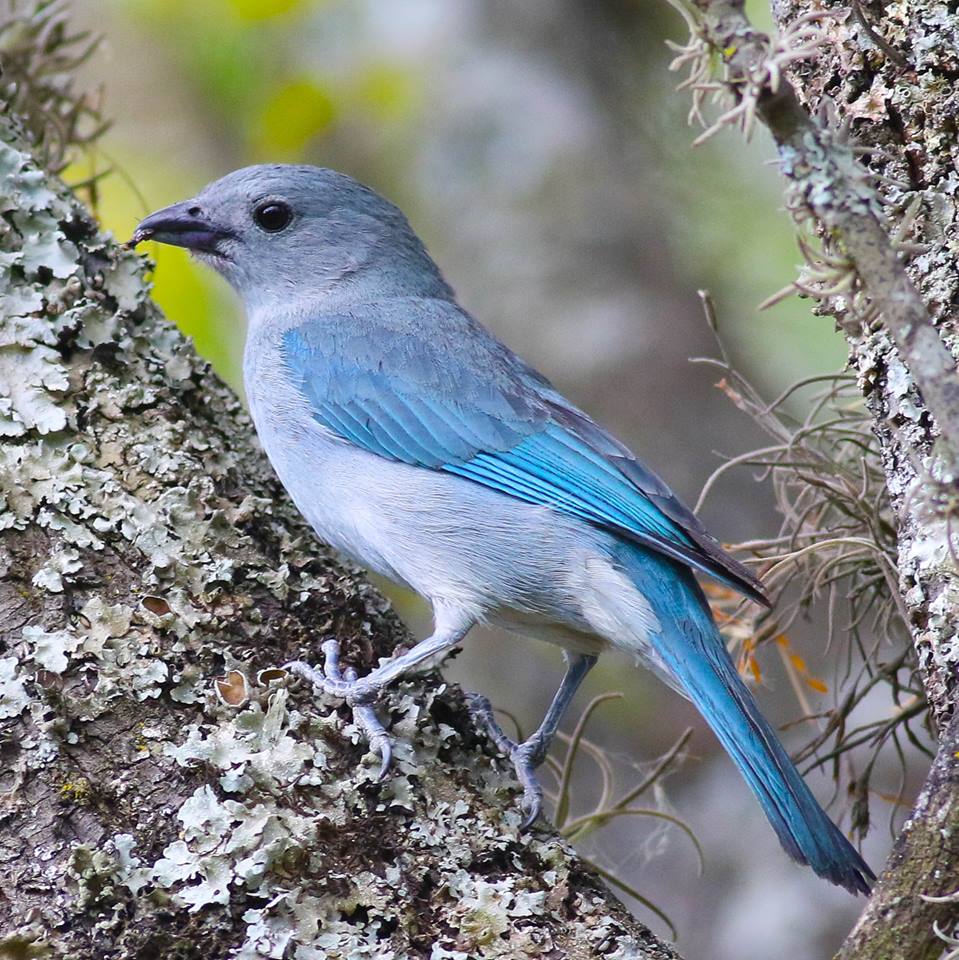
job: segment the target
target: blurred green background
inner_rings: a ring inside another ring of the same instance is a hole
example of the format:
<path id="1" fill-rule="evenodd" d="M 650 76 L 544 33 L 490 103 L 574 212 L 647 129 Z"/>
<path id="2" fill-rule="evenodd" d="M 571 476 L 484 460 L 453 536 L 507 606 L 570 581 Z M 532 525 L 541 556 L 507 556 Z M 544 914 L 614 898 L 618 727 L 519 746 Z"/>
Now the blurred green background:
<path id="1" fill-rule="evenodd" d="M 737 366 L 771 395 L 801 376 L 839 369 L 846 353 L 830 321 L 811 316 L 808 304 L 793 298 L 760 315 L 756 305 L 793 278 L 800 259 L 763 132 L 748 146 L 729 132 L 691 150 L 687 93 L 677 93 L 665 39 L 685 41 L 685 25 L 665 3 L 618 0 L 498 0 L 74 0 L 78 22 L 106 35 L 103 49 L 84 69 L 105 91 L 105 113 L 115 121 L 97 155 L 67 172 L 75 181 L 112 167 L 98 185 L 98 216 L 123 241 L 145 213 L 195 193 L 207 182 L 239 166 L 260 161 L 303 161 L 343 169 L 400 204 L 471 311 L 658 469 L 688 502 L 722 459 L 761 443 L 757 430 L 714 388 L 715 371 L 688 363 L 689 356 L 718 353 L 695 291 L 707 287 L 715 297 L 723 339 Z M 585 852 L 670 910 L 687 960 L 814 959 L 831 954 L 857 911 L 852 899 L 789 863 L 731 765 L 687 705 L 647 676 L 612 659 L 592 674 L 579 701 L 613 687 L 627 694 L 589 729 L 627 778 L 638 776 L 687 724 L 696 727 L 690 759 L 656 801 L 686 818 L 704 845 L 708 864 L 701 878 L 687 844 L 677 833 L 632 820 L 592 836 Z M 153 245 L 156 299 L 229 383 L 240 390 L 243 315 L 225 285 L 179 250 Z M 488 631 L 476 631 L 446 674 L 512 711 L 528 726 L 538 721 L 563 669 L 557 651 Z M 704 506 L 704 520 L 727 542 L 771 533 L 779 526 L 766 492 L 745 469 L 728 475 Z M 779 722 L 797 716 L 796 702 L 771 663 L 762 706 Z M 422 633 L 428 628 L 422 604 L 393 591 L 399 610 Z M 814 625 L 795 641 L 819 674 L 819 636 Z M 587 798 L 597 777 L 587 767 L 577 786 Z M 768 9 L 750 0 L 754 21 L 769 25 Z M 880 836 L 868 854 L 878 862 L 888 841 Z M 641 917 L 663 934 L 664 926 L 632 903 Z"/>

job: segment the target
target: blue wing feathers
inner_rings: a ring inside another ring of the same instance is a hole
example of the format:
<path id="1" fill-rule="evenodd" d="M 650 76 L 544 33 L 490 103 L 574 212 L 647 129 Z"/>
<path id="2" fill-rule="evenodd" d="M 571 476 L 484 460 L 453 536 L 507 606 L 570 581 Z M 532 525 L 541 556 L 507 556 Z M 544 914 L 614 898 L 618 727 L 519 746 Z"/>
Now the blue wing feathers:
<path id="1" fill-rule="evenodd" d="M 363 448 L 372 450 L 376 448 L 377 441 L 368 428 L 345 407 L 338 407 L 332 404 L 315 404 L 315 416 L 336 434 Z"/>
<path id="2" fill-rule="evenodd" d="M 320 315 L 283 335 L 284 356 L 319 422 L 334 433 L 379 456 L 458 475 L 529 503 L 546 505 L 650 547 L 707 572 L 762 602 L 761 585 L 744 567 L 723 552 L 690 511 L 618 441 L 562 398 L 548 383 L 450 301 L 400 298 L 334 315 Z"/>

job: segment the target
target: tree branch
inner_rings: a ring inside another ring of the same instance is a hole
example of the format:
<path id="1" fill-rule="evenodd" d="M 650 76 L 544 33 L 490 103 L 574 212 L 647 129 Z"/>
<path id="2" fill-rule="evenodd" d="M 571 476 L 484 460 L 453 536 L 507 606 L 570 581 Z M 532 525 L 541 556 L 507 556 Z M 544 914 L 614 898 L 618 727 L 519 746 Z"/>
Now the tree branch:
<path id="1" fill-rule="evenodd" d="M 820 124 L 813 121 L 801 105 L 792 85 L 775 66 L 776 55 L 766 34 L 754 31 L 745 14 L 743 0 L 694 0 L 702 15 L 702 28 L 708 44 L 721 55 L 727 72 L 724 83 L 749 110 L 753 106 L 771 133 L 779 149 L 782 171 L 788 183 L 788 206 L 805 208 L 817 218 L 827 235 L 843 248 L 868 300 L 896 342 L 900 355 L 916 382 L 945 444 L 944 455 L 952 481 L 959 476 L 959 379 L 956 375 L 956 364 L 935 328 L 926 306 L 877 215 L 879 200 L 850 147 Z M 783 67 L 792 60 L 787 49 L 780 54 Z"/>
<path id="2" fill-rule="evenodd" d="M 936 934 L 937 929 L 946 933 L 955 922 L 959 897 L 959 876 L 956 871 L 959 858 L 959 819 L 956 812 L 959 793 L 959 715 L 958 711 L 941 734 L 938 752 L 909 819 L 897 839 L 883 873 L 881 882 L 835 960 L 934 960 L 942 954 L 944 943 Z"/>
<path id="3" fill-rule="evenodd" d="M 812 36 L 809 23 L 828 15 L 813 9 L 794 19 L 778 45 L 751 27 L 738 0 L 697 0 L 697 14 L 686 17 L 695 38 L 676 61 L 680 65 L 692 64 L 690 79 L 695 92 L 694 113 L 706 90 L 732 95 L 736 103 L 708 132 L 735 123 L 747 130 L 755 114 L 765 122 L 776 141 L 786 186 L 786 206 L 800 223 L 813 217 L 828 249 L 815 266 L 819 282 L 797 287 L 821 301 L 821 309 L 836 316 L 849 342 L 851 362 L 857 369 L 881 444 L 890 492 L 898 515 L 900 587 L 921 665 L 928 698 L 938 719 L 945 722 L 954 707 L 959 671 L 959 581 L 956 486 L 959 431 L 959 379 L 953 354 L 958 350 L 953 318 L 939 310 L 935 321 L 877 215 L 883 203 L 849 143 L 809 117 L 784 73 L 791 64 L 802 63 L 804 69 L 827 48 L 822 36 Z M 935 229 L 936 256 L 952 265 L 937 274 L 936 300 L 942 307 L 944 272 L 956 295 L 955 259 L 948 254 L 956 240 L 954 217 L 946 232 Z M 719 82 L 708 82 L 709 57 L 719 54 L 725 73 Z M 908 215 L 900 230 L 904 235 L 914 227 Z M 933 97 L 943 85 L 929 86 Z"/>

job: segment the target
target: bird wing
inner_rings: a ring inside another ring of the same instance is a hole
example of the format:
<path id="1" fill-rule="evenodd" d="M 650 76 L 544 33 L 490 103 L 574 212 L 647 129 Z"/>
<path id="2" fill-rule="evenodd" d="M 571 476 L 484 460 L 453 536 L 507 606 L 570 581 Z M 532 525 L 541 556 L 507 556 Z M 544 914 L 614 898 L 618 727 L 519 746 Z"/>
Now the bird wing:
<path id="1" fill-rule="evenodd" d="M 546 381 L 451 301 L 416 298 L 399 298 L 314 317 L 283 334 L 283 356 L 319 424 L 348 441 L 381 457 L 454 474 L 529 503 L 548 506 L 705 571 L 753 599 L 766 604 L 761 583 L 741 564 L 728 555 L 668 487 L 611 435 L 565 399 Z"/>

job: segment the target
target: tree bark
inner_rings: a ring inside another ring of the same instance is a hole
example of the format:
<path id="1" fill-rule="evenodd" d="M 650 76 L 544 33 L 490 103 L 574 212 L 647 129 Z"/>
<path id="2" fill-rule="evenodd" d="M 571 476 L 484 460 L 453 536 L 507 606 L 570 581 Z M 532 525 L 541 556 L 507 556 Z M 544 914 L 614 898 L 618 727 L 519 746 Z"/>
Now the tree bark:
<path id="1" fill-rule="evenodd" d="M 711 49 L 723 62 L 722 84 L 739 107 L 725 121 L 744 123 L 753 112 L 766 124 L 776 143 L 785 180 L 786 205 L 798 222 L 811 219 L 825 245 L 831 281 L 805 291 L 819 299 L 818 312 L 833 315 L 844 332 L 880 446 L 898 529 L 898 568 L 902 605 L 918 656 L 928 701 L 939 730 L 939 748 L 925 784 L 860 921 L 840 951 L 840 960 L 928 960 L 939 956 L 959 922 L 959 713 L 956 709 L 959 674 L 959 392 L 957 320 L 959 316 L 959 201 L 957 116 L 959 112 L 959 20 L 947 4 L 930 0 L 866 7 L 853 0 L 849 8 L 832 11 L 815 0 L 773 0 L 783 39 L 778 46 L 750 26 L 741 0 L 694 0 L 698 15 L 689 17 L 695 43 L 685 53 Z M 819 22 L 818 37 L 795 32 Z"/>
<path id="2" fill-rule="evenodd" d="M 667 960 L 677 955 L 633 918 L 550 829 L 521 836 L 512 782 L 470 725 L 460 692 L 443 687 L 436 673 L 399 684 L 381 708 L 397 738 L 395 772 L 381 783 L 356 730 L 334 704 L 323 704 L 275 668 L 293 658 L 315 659 L 324 635 L 336 635 L 361 673 L 409 638 L 379 596 L 363 580 L 331 559 L 292 507 L 254 443 L 251 424 L 237 401 L 150 302 L 141 259 L 100 234 L 89 215 L 59 181 L 33 164 L 14 119 L 0 116 L 0 436 L 0 956 L 82 958 L 599 957 Z"/>

